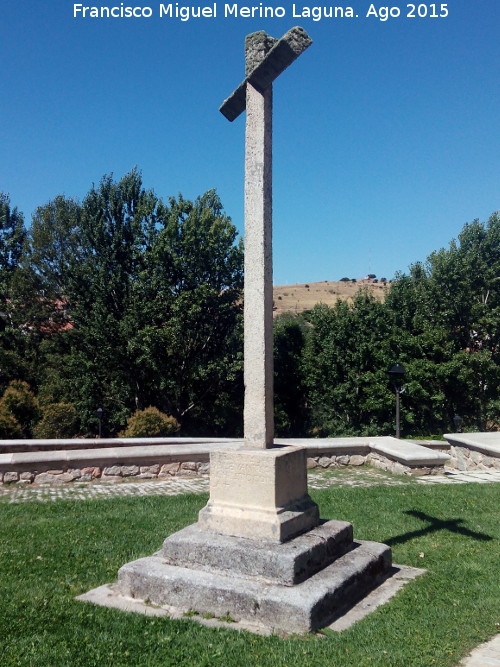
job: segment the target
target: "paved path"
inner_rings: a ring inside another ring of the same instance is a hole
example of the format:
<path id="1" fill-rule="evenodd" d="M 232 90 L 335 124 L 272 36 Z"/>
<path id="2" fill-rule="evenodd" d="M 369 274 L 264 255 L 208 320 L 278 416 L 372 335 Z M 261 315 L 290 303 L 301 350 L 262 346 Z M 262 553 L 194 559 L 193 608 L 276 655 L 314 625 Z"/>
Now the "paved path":
<path id="1" fill-rule="evenodd" d="M 472 651 L 472 653 L 460 662 L 460 667 L 486 667 L 493 666 L 500 667 L 500 634 L 499 634 L 488 642 L 482 644 Z"/>
<path id="2" fill-rule="evenodd" d="M 124 497 L 131 496 L 162 495 L 171 496 L 187 493 L 201 493 L 209 491 L 209 477 L 173 477 L 163 480 L 136 480 L 128 482 L 108 482 L 80 483 L 76 482 L 58 485 L 23 485 L 17 484 L 0 486 L 0 498 L 6 498 L 11 503 L 31 501 L 52 501 L 60 499 L 77 500 Z M 326 488 L 333 485 L 337 486 L 364 487 L 379 485 L 396 486 L 412 484 L 426 485 L 433 484 L 481 483 L 500 482 L 500 471 L 479 471 L 467 472 L 451 471 L 444 474 L 419 477 L 410 477 L 394 476 L 385 471 L 360 469 L 326 469 L 319 472 L 315 470 L 309 471 L 309 487 L 313 489 Z"/>

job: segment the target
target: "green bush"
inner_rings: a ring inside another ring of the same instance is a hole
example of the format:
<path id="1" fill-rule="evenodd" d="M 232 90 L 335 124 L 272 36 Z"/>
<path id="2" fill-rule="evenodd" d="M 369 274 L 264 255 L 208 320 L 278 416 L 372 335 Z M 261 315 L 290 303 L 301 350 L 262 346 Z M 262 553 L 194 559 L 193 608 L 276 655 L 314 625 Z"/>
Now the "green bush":
<path id="1" fill-rule="evenodd" d="M 14 380 L 9 383 L 0 402 L 0 410 L 12 415 L 22 430 L 22 435 L 19 437 L 30 437 L 32 432 L 33 427 L 40 417 L 40 411 L 39 404 L 37 399 L 26 382 L 18 380 Z"/>
<path id="2" fill-rule="evenodd" d="M 34 434 L 36 438 L 44 439 L 61 438 L 70 438 L 78 435 L 78 418 L 76 409 L 73 404 L 67 403 L 53 403 L 43 407 L 43 416 L 41 420 L 34 428 Z"/>
<path id="3" fill-rule="evenodd" d="M 19 439 L 23 437 L 23 435 L 21 427 L 13 415 L 2 406 L 0 406 L 0 439 Z"/>
<path id="4" fill-rule="evenodd" d="M 164 437 L 178 433 L 180 426 L 176 419 L 161 412 L 156 407 L 149 407 L 145 409 L 137 411 L 128 419 L 126 429 L 119 434 L 122 437 L 128 438 L 149 437 Z"/>

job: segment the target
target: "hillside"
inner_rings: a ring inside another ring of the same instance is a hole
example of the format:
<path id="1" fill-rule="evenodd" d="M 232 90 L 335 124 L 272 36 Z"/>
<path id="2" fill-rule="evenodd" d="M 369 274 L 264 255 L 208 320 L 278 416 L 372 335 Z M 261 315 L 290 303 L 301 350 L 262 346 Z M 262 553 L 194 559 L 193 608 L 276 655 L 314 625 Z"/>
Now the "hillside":
<path id="1" fill-rule="evenodd" d="M 355 294 L 360 288 L 367 288 L 376 299 L 383 300 L 390 288 L 390 282 L 384 283 L 363 279 L 356 282 L 327 281 L 312 283 L 304 283 L 281 286 L 274 286 L 273 290 L 274 310 L 274 316 L 286 312 L 299 313 L 313 308 L 316 304 L 321 303 L 332 306 L 339 300 L 352 301 Z"/>

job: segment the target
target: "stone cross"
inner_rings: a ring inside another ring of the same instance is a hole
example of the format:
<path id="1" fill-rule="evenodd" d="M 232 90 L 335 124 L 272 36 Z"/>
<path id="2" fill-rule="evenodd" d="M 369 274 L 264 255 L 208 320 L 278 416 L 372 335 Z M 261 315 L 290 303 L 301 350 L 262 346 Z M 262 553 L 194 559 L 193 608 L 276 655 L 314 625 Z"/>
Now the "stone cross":
<path id="1" fill-rule="evenodd" d="M 221 106 L 220 111 L 228 120 L 233 121 L 246 109 L 245 174 L 245 209 L 244 324 L 244 376 L 245 388 L 244 411 L 244 434 L 245 446 L 264 449 L 272 447 L 274 435 L 273 400 L 273 342 L 272 319 L 273 296 L 272 271 L 272 83 L 312 42 L 305 30 L 299 27 L 294 27 L 278 40 L 261 31 L 248 35 L 245 42 L 246 78 Z"/>

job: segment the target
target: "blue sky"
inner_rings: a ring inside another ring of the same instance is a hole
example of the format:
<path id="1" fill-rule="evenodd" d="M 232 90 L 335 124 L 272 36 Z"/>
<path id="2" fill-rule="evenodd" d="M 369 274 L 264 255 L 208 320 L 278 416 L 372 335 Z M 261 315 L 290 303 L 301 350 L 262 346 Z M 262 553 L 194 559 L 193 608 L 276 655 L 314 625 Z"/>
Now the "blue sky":
<path id="1" fill-rule="evenodd" d="M 286 8 L 285 18 L 224 18 L 224 2 L 217 1 L 218 17 L 185 21 L 158 17 L 160 3 L 150 0 L 125 0 L 124 5 L 153 8 L 152 19 L 74 19 L 70 0 L 1 0 L 0 190 L 8 192 L 29 221 L 33 210 L 61 193 L 79 199 L 107 172 L 119 177 L 136 165 L 142 170 L 144 184 L 163 198 L 180 193 L 190 199 L 215 186 L 237 229 L 243 232 L 244 115 L 230 124 L 217 109 L 244 77 L 244 35 L 262 29 L 278 37 L 294 25 L 303 25 L 315 42 L 274 84 L 274 283 L 281 284 L 361 277 L 369 272 L 389 278 L 455 238 L 466 221 L 485 219 L 500 206 L 500 0 L 450 0 L 447 18 L 408 18 L 407 2 L 392 2 L 402 16 L 384 21 L 366 15 L 371 3 L 360 0 L 335 5 L 354 8 L 359 18 L 313 20 L 293 17 L 291 1 L 267 0 L 262 5 Z M 297 13 L 320 2 L 295 3 Z M 441 13 L 441 3 L 427 3 L 427 9 Z M 98 6 L 120 6 L 120 1 L 93 2 Z M 214 5 L 194 0 L 188 6 Z"/>

